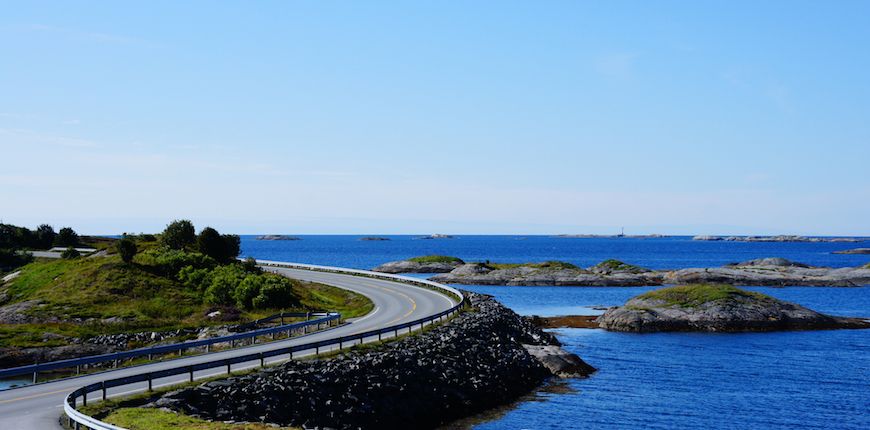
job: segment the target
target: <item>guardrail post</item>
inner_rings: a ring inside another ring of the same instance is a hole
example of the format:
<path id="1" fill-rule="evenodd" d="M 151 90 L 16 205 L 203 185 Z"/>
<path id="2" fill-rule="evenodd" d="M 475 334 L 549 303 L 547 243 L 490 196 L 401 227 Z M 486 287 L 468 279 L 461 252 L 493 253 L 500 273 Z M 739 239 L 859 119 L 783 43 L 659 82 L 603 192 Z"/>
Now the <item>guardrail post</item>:
<path id="1" fill-rule="evenodd" d="M 343 349 L 343 341 L 340 340 L 339 343 L 339 350 Z"/>
<path id="2" fill-rule="evenodd" d="M 193 368 L 191 365 L 189 368 L 189 382 L 193 382 L 194 378 L 194 373 Z"/>
<path id="3" fill-rule="evenodd" d="M 235 346 L 235 339 L 231 340 L 231 348 L 234 348 Z"/>
<path id="4" fill-rule="evenodd" d="M 227 374 L 231 374 L 231 363 L 229 362 L 227 362 Z"/>
<path id="5" fill-rule="evenodd" d="M 102 400 L 105 401 L 107 397 L 107 393 L 105 384 L 105 380 L 101 382 L 102 394 Z"/>
<path id="6" fill-rule="evenodd" d="M 83 406 L 87 406 L 87 390 L 83 391 L 83 397 L 82 395 L 83 401 Z"/>
<path id="7" fill-rule="evenodd" d="M 397 339 L 398 335 L 398 329 L 396 329 L 394 334 L 394 338 L 395 336 Z"/>
<path id="8" fill-rule="evenodd" d="M 148 361 L 152 361 L 153 357 L 153 355 L 154 354 L 150 353 L 148 355 Z"/>
<path id="9" fill-rule="evenodd" d="M 179 357 L 183 355 L 183 348 L 179 349 L 178 353 Z"/>
<path id="10" fill-rule="evenodd" d="M 310 312 L 306 312 L 306 321 L 309 321 L 311 316 L 311 313 Z"/>
<path id="11" fill-rule="evenodd" d="M 263 367 L 265 366 L 264 359 L 264 354 L 262 353 L 260 353 L 260 366 Z"/>
<path id="12" fill-rule="evenodd" d="M 76 368 L 76 373 L 77 375 L 81 373 L 81 365 L 77 365 Z"/>
<path id="13" fill-rule="evenodd" d="M 380 342 L 382 339 L 382 335 L 380 331 L 378 334 L 378 341 Z"/>
<path id="14" fill-rule="evenodd" d="M 38 371 L 34 371 L 32 377 L 32 383 L 35 384 L 37 383 L 38 379 Z"/>
<path id="15" fill-rule="evenodd" d="M 318 355 L 319 355 L 319 346 L 316 346 L 315 349 L 315 354 Z"/>
<path id="16" fill-rule="evenodd" d="M 147 381 L 148 383 L 148 392 L 151 392 L 152 390 L 152 377 L 150 373 L 149 372 Z"/>
<path id="17" fill-rule="evenodd" d="M 206 353 L 210 353 L 211 345 L 212 344 L 206 344 Z"/>

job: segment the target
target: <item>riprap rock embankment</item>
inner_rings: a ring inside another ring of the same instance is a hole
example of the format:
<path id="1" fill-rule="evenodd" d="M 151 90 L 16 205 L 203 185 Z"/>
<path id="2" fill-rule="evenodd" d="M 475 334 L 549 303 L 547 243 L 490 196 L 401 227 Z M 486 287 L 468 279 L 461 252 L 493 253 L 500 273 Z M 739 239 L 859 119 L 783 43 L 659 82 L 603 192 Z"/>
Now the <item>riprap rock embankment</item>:
<path id="1" fill-rule="evenodd" d="M 510 402 L 532 390 L 551 375 L 584 376 L 595 370 L 577 357 L 558 348 L 558 341 L 489 297 L 471 293 L 473 309 L 462 313 L 448 323 L 379 348 L 353 352 L 328 360 L 302 362 L 294 361 L 246 376 L 206 383 L 198 387 L 170 393 L 153 404 L 212 420 L 243 422 L 263 422 L 311 428 L 431 428 Z"/>

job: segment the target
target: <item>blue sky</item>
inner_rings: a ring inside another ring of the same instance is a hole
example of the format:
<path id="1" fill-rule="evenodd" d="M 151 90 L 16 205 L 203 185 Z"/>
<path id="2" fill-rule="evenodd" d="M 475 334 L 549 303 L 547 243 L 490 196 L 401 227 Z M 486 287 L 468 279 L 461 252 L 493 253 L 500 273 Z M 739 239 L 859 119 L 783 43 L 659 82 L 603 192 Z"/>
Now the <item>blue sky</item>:
<path id="1" fill-rule="evenodd" d="M 0 15 L 0 219 L 31 226 L 44 222 L 73 226 L 84 232 L 156 231 L 172 219 L 182 217 L 237 233 L 613 233 L 624 225 L 628 233 L 870 235 L 870 26 L 870 3 L 858 1 L 564 2 L 331 2 L 32 2 L 6 2 Z"/>

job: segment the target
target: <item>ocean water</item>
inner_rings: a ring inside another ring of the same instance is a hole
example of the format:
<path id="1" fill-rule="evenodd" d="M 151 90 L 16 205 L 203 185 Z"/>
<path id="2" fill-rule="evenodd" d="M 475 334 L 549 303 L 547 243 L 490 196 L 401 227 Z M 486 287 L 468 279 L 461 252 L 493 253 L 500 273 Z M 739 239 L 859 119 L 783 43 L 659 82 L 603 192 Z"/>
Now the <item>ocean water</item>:
<path id="1" fill-rule="evenodd" d="M 632 334 L 585 329 L 563 329 L 555 331 L 567 350 L 574 352 L 599 370 L 589 378 L 569 380 L 558 390 L 542 390 L 534 400 L 520 402 L 491 420 L 474 425 L 479 430 L 512 429 L 658 428 L 765 429 L 818 428 L 833 429 L 870 429 L 870 330 L 847 330 L 734 334 L 676 333 Z M 656 269 L 712 266 L 763 257 L 782 257 L 810 264 L 839 267 L 870 263 L 870 255 L 831 255 L 831 251 L 866 246 L 870 243 L 767 243 L 699 242 L 683 237 L 657 239 L 579 239 L 532 236 L 466 236 L 445 240 L 422 240 L 409 236 L 390 236 L 391 241 L 373 242 L 359 241 L 359 236 L 301 236 L 303 240 L 266 242 L 243 237 L 243 256 L 368 269 L 384 262 L 427 254 L 446 254 L 469 260 L 512 262 L 563 260 L 587 267 L 610 257 Z M 655 287 L 528 287 L 462 286 L 470 290 L 491 294 L 522 315 L 596 314 L 596 307 L 614 306 Z M 750 288 L 830 314 L 870 317 L 870 288 L 793 288 Z"/>

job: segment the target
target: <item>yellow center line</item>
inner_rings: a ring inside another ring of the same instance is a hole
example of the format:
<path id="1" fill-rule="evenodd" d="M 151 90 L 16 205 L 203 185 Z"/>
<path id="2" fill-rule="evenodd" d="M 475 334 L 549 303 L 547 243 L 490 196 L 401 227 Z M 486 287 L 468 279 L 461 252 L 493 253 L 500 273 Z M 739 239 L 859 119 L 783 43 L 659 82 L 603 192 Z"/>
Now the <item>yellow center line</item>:
<path id="1" fill-rule="evenodd" d="M 68 389 L 63 389 L 55 391 L 36 394 L 0 401 L 0 404 L 10 403 L 12 402 L 31 399 L 56 394 L 63 393 L 72 390 Z"/>

